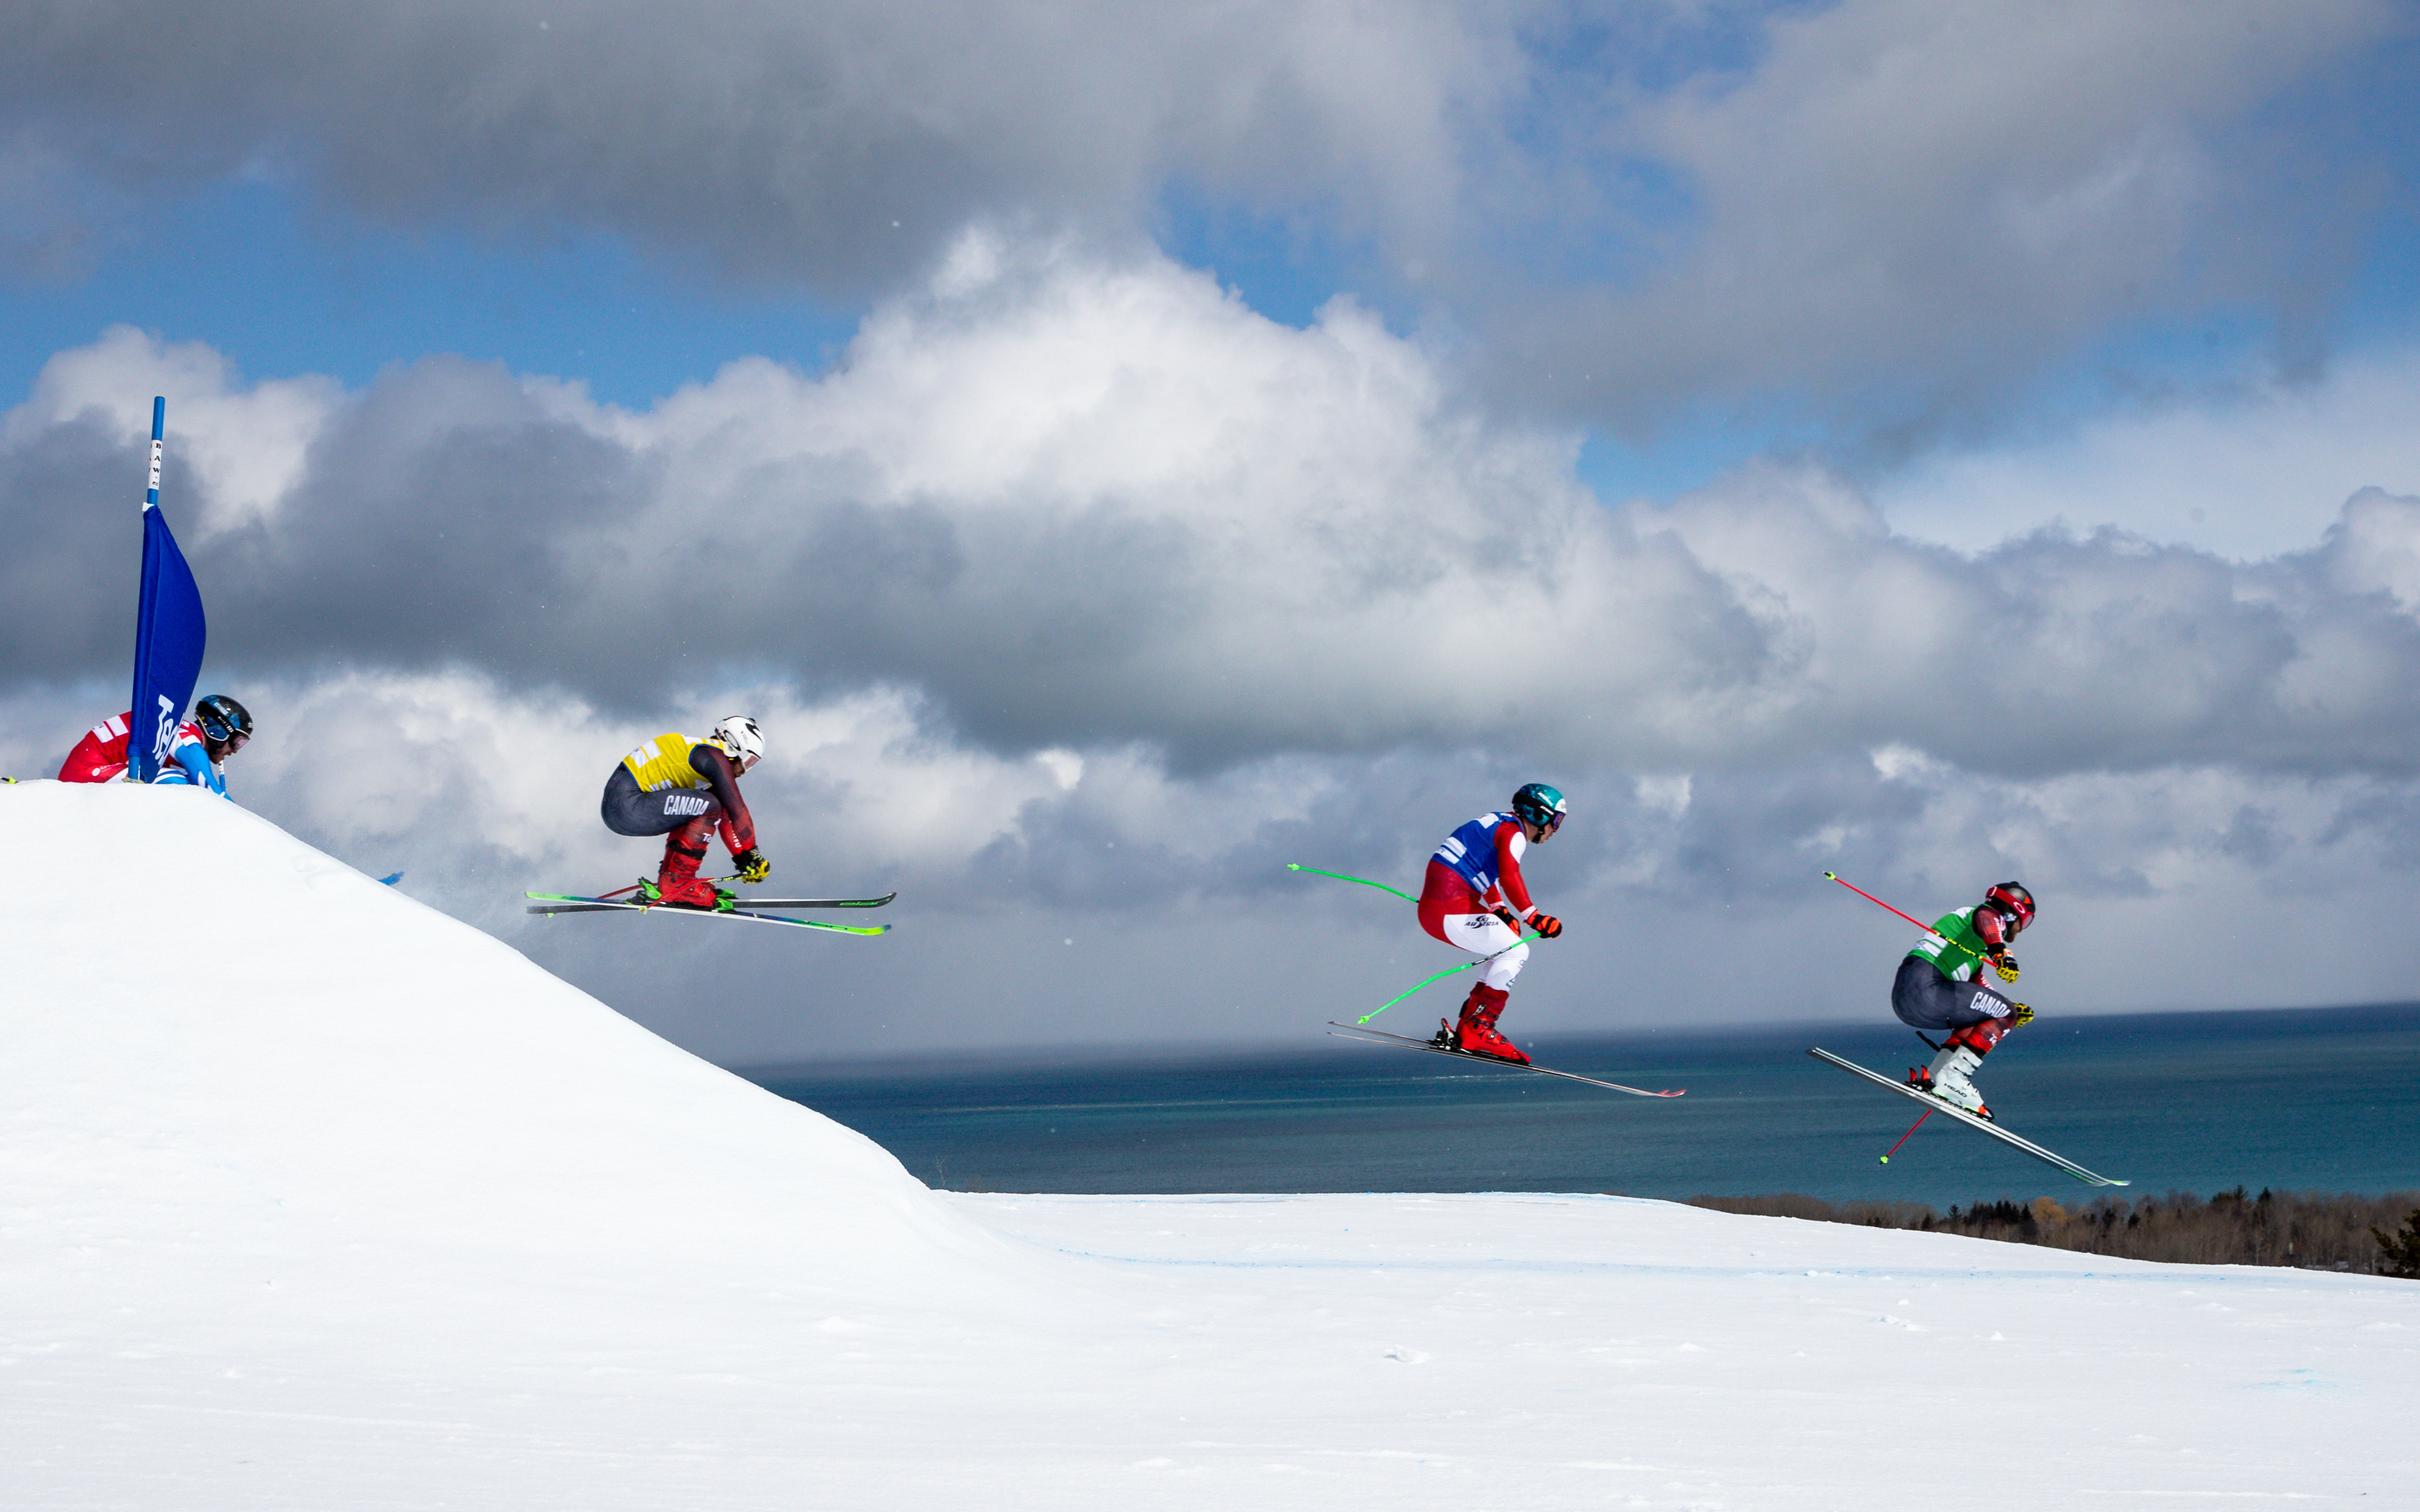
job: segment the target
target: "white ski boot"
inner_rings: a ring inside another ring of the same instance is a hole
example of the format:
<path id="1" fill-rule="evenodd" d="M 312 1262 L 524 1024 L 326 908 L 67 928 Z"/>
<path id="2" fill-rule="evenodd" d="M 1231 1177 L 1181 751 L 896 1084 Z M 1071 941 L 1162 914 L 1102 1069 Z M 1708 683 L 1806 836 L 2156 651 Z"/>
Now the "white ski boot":
<path id="1" fill-rule="evenodd" d="M 1971 1072 L 1980 1065 L 1981 1057 L 1966 1045 L 1951 1042 L 1942 1047 L 1928 1072 L 1929 1090 L 1934 1095 L 1963 1110 L 1987 1119 L 1991 1117 L 1982 1098 L 1971 1080 Z"/>

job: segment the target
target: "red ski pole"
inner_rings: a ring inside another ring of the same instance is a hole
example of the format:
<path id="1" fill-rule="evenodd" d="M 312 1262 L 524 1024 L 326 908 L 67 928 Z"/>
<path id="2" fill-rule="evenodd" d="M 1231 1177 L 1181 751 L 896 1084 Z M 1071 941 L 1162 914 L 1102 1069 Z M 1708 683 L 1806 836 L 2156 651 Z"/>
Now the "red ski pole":
<path id="1" fill-rule="evenodd" d="M 1860 896 L 1931 934 L 1934 933 L 1933 926 L 1916 918 L 1850 884 L 1827 870 L 1823 875 Z M 1976 955 L 1979 964 L 1990 959 L 1979 955 L 1971 949 L 1954 940 L 1947 940 L 1944 943 L 1955 946 L 1969 955 Z M 2004 979 L 2013 980 L 2014 977 L 2004 971 Z"/>
<path id="2" fill-rule="evenodd" d="M 1846 882 L 1827 870 L 1823 875 L 1860 896 L 1931 933 L 1932 926 L 1915 918 Z"/>
<path id="3" fill-rule="evenodd" d="M 1929 1117 L 1931 1110 L 1928 1109 L 1900 1139 L 1886 1152 L 1880 1157 L 1880 1164 L 1889 1164 L 1891 1154 L 1896 1152 Z"/>

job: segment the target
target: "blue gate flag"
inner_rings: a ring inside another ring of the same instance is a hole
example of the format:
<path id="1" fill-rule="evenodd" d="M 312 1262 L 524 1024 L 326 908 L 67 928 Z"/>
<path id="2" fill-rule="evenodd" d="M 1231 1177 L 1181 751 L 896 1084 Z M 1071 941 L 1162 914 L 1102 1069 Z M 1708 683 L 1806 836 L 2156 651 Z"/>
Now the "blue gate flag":
<path id="1" fill-rule="evenodd" d="M 206 626 L 203 606 L 195 580 L 159 508 L 159 496 L 164 416 L 164 396 L 155 396 L 148 486 L 144 509 L 144 532 L 129 747 L 136 780 L 148 783 L 159 772 L 194 690 L 204 656 Z"/>

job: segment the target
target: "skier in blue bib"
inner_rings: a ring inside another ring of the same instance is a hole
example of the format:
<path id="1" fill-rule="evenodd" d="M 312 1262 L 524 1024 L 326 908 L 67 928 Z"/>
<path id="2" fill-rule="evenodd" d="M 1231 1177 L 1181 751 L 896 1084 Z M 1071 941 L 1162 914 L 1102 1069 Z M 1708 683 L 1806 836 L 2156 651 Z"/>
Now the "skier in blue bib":
<path id="1" fill-rule="evenodd" d="M 1419 924 L 1433 937 L 1482 957 L 1485 964 L 1453 1024 L 1440 1026 L 1437 1046 L 1527 1064 L 1529 1058 L 1497 1028 L 1512 983 L 1528 957 L 1525 930 L 1547 939 L 1560 935 L 1562 923 L 1532 903 L 1520 865 L 1527 847 L 1544 843 L 1558 831 L 1569 810 L 1562 794 L 1547 784 L 1531 782 L 1516 791 L 1509 811 L 1490 811 L 1457 827 L 1430 858 L 1417 912 Z"/>

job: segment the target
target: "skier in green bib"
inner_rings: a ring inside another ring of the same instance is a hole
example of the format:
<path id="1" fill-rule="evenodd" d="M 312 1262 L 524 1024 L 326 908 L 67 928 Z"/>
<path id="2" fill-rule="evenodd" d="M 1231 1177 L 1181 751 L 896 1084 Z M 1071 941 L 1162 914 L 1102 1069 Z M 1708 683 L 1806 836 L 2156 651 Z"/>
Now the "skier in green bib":
<path id="1" fill-rule="evenodd" d="M 2036 906 L 2028 890 L 2012 880 L 1989 887 L 1981 903 L 1944 915 L 1901 962 L 1891 994 L 1896 1016 L 1919 1030 L 1950 1031 L 1930 1067 L 1911 1071 L 1911 1085 L 1987 1119 L 1992 1116 L 1971 1080 L 1972 1072 L 2009 1029 L 2032 1020 L 2031 1008 L 2011 1001 L 1982 983 L 1983 967 L 1990 967 L 2004 982 L 2014 983 L 2020 971 L 2007 946 L 2032 921 Z"/>

